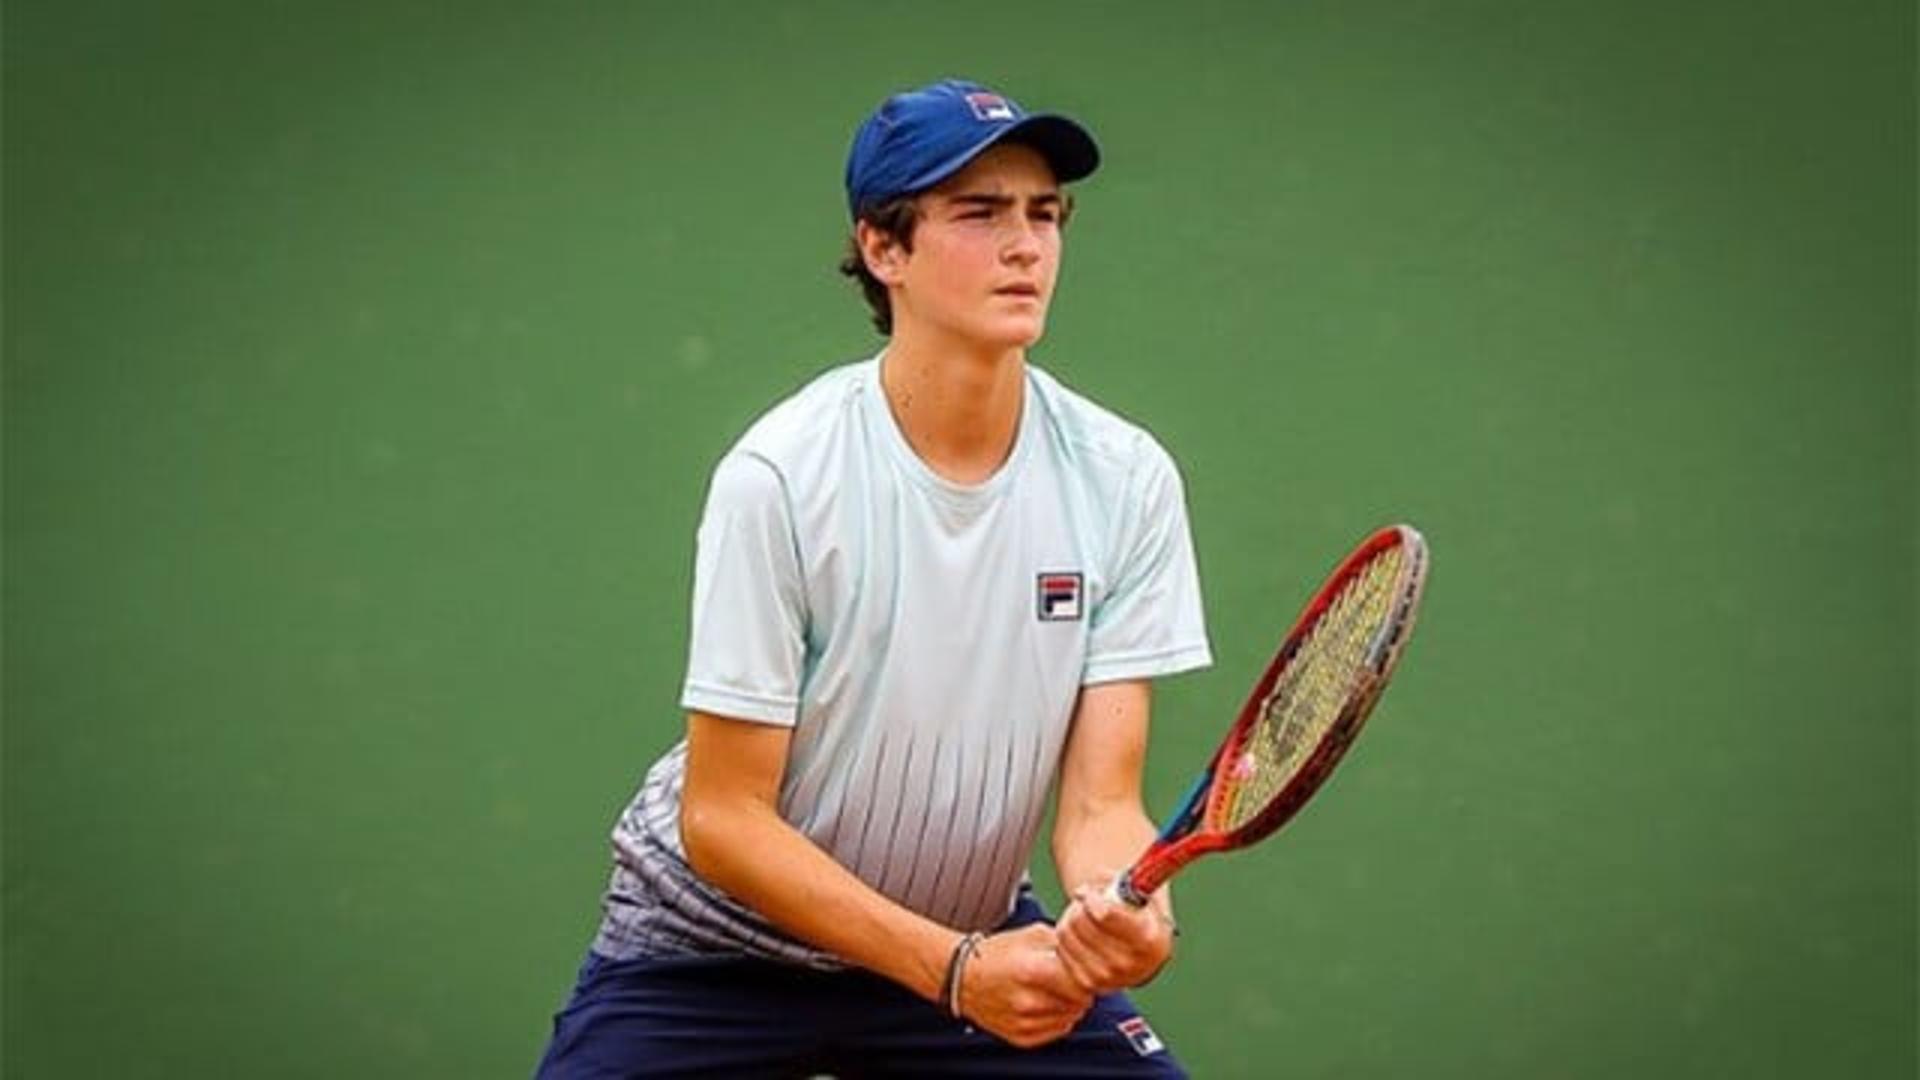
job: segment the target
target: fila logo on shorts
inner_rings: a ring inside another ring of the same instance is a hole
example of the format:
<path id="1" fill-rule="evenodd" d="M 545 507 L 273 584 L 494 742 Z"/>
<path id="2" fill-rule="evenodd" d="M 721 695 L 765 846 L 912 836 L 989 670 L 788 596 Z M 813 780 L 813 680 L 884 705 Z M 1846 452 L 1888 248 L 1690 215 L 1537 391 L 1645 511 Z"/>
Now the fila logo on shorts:
<path id="1" fill-rule="evenodd" d="M 1079 621 L 1082 617 L 1082 590 L 1083 578 L 1081 572 L 1056 572 L 1038 574 L 1038 618 L 1043 621 Z"/>
<path id="2" fill-rule="evenodd" d="M 1145 1056 L 1164 1050 L 1164 1046 L 1142 1017 L 1135 1016 L 1120 1022 L 1116 1025 L 1121 1034 L 1128 1040 L 1138 1055 Z"/>
<path id="3" fill-rule="evenodd" d="M 995 94 L 981 92 L 967 93 L 964 97 L 978 120 L 985 121 L 1009 121 L 1015 119 L 1013 111 L 1003 98 Z"/>

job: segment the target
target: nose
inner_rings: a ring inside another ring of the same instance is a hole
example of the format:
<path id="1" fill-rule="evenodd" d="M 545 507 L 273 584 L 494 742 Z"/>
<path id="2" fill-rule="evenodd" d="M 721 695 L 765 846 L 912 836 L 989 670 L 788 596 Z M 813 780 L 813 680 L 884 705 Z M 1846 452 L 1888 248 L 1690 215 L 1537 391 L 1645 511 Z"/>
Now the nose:
<path id="1" fill-rule="evenodd" d="M 1014 226 L 1002 252 L 1003 259 L 1011 265 L 1029 267 L 1038 262 L 1043 256 L 1044 252 L 1036 225 L 1023 219 Z"/>

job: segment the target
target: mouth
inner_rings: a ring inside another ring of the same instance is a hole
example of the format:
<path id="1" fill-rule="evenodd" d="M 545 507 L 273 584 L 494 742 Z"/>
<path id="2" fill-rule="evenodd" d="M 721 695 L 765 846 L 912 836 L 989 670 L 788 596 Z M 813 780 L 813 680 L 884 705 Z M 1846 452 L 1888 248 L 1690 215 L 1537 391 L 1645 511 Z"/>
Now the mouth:
<path id="1" fill-rule="evenodd" d="M 995 295 L 1007 296 L 1037 300 L 1040 296 L 1040 292 L 1037 286 L 1029 284 L 1015 284 L 998 288 L 993 291 Z"/>

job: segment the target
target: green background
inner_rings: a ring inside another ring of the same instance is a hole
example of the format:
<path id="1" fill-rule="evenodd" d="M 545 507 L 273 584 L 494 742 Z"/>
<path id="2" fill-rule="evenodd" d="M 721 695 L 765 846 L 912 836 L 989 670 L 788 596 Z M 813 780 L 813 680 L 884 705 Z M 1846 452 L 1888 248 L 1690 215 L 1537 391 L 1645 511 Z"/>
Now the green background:
<path id="1" fill-rule="evenodd" d="M 1384 520 L 1416 521 L 1433 542 L 1435 573 L 1419 638 L 1366 738 L 1324 796 L 1272 846 L 1199 867 L 1181 883 L 1182 959 L 1143 996 L 1155 1025 L 1201 1077 L 1912 1077 L 1915 1066 L 1915 8 L 1903 3 L 708 4 L 9 3 L 4 18 L 4 1070 L 7 1076 L 517 1077 L 529 1072 L 595 922 L 609 826 L 647 763 L 675 738 L 693 524 L 709 466 L 755 413 L 819 369 L 876 347 L 851 289 L 831 272 L 846 228 L 838 179 L 852 127 L 887 91 L 962 72 L 1090 124 L 1108 162 L 1082 189 L 1043 365 L 1155 431 L 1184 465 L 1218 665 L 1162 688 L 1148 781 L 1154 811 L 1167 810 L 1298 604 L 1344 548 Z"/>

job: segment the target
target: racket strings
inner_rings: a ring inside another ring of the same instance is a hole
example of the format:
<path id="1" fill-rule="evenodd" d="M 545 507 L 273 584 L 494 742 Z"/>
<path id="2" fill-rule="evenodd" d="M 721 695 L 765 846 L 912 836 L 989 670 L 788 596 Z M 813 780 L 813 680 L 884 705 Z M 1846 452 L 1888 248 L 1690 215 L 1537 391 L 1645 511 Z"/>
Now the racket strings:
<path id="1" fill-rule="evenodd" d="M 1306 635 L 1263 701 L 1237 772 L 1241 780 L 1228 803 L 1222 827 L 1236 829 L 1259 815 L 1301 769 L 1350 699 L 1374 650 L 1373 646 L 1393 615 L 1404 556 L 1403 548 L 1395 545 L 1373 560 L 1344 585 Z"/>

